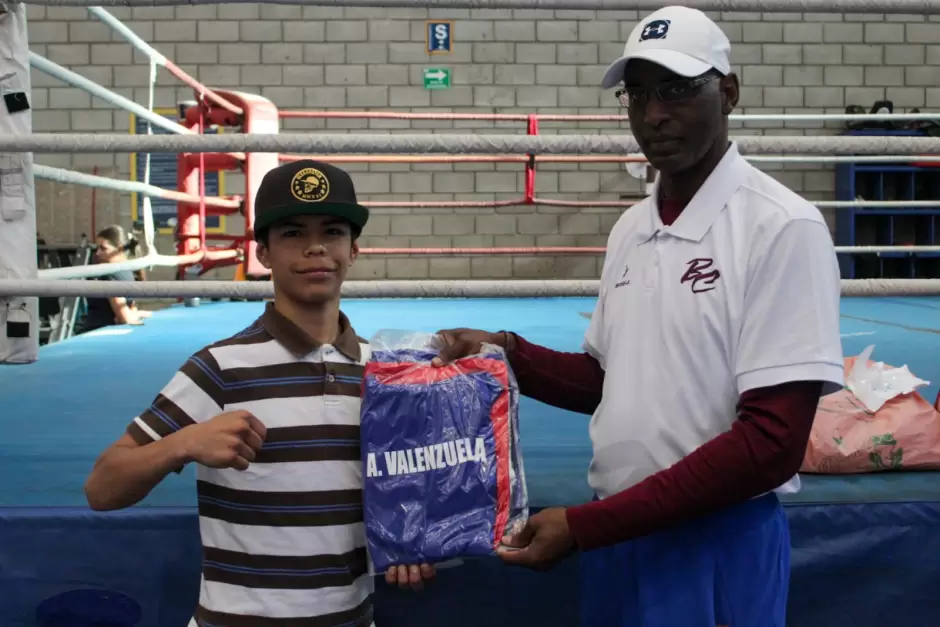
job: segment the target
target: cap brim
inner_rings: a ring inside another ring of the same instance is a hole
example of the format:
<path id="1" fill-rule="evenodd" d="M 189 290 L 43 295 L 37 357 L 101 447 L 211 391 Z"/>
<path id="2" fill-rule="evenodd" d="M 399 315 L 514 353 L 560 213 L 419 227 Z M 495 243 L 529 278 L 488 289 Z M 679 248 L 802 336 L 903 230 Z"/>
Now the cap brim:
<path id="1" fill-rule="evenodd" d="M 324 202 L 322 203 L 300 203 L 280 206 L 264 211 L 262 216 L 256 219 L 254 227 L 255 231 L 271 226 L 276 221 L 295 216 L 306 215 L 327 215 L 342 218 L 350 222 L 361 231 L 368 222 L 369 214 L 369 209 L 361 205 L 346 203 L 334 203 Z"/>
<path id="2" fill-rule="evenodd" d="M 670 50 L 658 49 L 632 53 L 628 56 L 621 57 L 610 65 L 605 72 L 601 84 L 603 89 L 608 89 L 617 85 L 623 80 L 625 67 L 630 60 L 637 59 L 642 59 L 661 66 L 678 75 L 686 77 L 696 77 L 714 68 L 710 65 L 683 53 Z"/>

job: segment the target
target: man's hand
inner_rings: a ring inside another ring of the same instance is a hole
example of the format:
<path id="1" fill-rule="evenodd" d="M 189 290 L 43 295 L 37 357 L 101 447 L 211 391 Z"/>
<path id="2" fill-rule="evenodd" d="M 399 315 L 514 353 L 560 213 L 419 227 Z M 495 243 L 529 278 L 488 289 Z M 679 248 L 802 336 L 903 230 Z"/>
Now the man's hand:
<path id="1" fill-rule="evenodd" d="M 433 366 L 443 366 L 461 358 L 481 353 L 483 343 L 496 345 L 506 349 L 507 333 L 492 333 L 480 330 L 464 328 L 457 328 L 438 331 L 438 335 L 442 340 L 444 345 L 437 356 L 432 361 Z"/>
<path id="2" fill-rule="evenodd" d="M 570 533 L 564 508 L 548 508 L 531 517 L 520 532 L 504 540 L 504 546 L 499 549 L 498 554 L 506 563 L 524 566 L 537 570 L 549 570 L 575 551 L 576 544 Z"/>
<path id="3" fill-rule="evenodd" d="M 437 575 L 434 566 L 427 564 L 419 565 L 406 565 L 392 566 L 385 573 L 386 583 L 390 585 L 397 585 L 403 589 L 411 588 L 413 590 L 418 591 L 423 590 L 425 581 L 431 580 Z"/>
<path id="4" fill-rule="evenodd" d="M 261 449 L 266 435 L 266 428 L 256 417 L 245 411 L 239 410 L 221 414 L 206 422 L 191 426 L 178 432 L 178 436 L 183 438 L 182 444 L 186 459 L 216 469 L 233 468 L 245 471 Z"/>

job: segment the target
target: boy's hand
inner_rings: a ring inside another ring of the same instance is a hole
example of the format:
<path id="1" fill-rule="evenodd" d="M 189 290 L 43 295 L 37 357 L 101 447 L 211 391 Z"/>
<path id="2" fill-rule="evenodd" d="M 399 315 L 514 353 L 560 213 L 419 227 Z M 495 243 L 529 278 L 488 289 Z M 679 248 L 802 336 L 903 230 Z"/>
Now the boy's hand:
<path id="1" fill-rule="evenodd" d="M 179 436 L 183 439 L 182 444 L 187 461 L 193 461 L 208 467 L 218 469 L 231 468 L 246 470 L 262 447 L 266 433 L 266 428 L 256 417 L 245 411 L 240 410 L 221 414 L 206 422 L 191 426 L 178 432 Z"/>
<path id="2" fill-rule="evenodd" d="M 436 574 L 434 566 L 429 564 L 423 564 L 419 565 L 405 565 L 393 566 L 388 569 L 385 576 L 386 582 L 390 585 L 397 585 L 403 589 L 411 588 L 413 590 L 418 591 L 423 590 L 425 581 L 433 579 Z"/>

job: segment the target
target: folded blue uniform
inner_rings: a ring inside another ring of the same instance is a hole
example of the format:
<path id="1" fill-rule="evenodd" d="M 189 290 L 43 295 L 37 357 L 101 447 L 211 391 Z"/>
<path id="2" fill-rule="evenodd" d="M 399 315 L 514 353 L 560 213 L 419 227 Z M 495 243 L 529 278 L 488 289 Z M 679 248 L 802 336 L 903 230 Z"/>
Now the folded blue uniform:
<path id="1" fill-rule="evenodd" d="M 374 350 L 365 372 L 361 414 L 361 441 L 364 469 L 364 515 L 367 545 L 376 572 L 384 572 L 390 565 L 440 562 L 452 558 L 491 555 L 504 537 L 526 519 L 528 505 L 518 441 L 518 389 L 503 352 L 471 356 L 444 367 L 433 367 L 430 363 L 437 351 L 407 347 Z"/>

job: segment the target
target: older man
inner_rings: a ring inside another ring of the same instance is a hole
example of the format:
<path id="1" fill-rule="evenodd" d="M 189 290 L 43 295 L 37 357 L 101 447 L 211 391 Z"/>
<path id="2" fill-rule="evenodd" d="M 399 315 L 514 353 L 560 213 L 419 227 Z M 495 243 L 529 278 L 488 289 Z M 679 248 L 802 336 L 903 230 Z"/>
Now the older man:
<path id="1" fill-rule="evenodd" d="M 738 101 L 739 83 L 730 66 L 730 43 L 719 27 L 700 11 L 673 5 L 647 16 L 631 33 L 623 56 L 609 66 L 601 84 L 605 89 L 624 83 L 615 95 L 628 112 L 632 132 L 649 162 L 660 173 L 650 197 L 623 215 L 610 234 L 599 297 L 580 353 L 563 353 L 533 345 L 513 333 L 455 329 L 441 332 L 448 344 L 439 357 L 442 363 L 477 349 L 481 341 L 505 346 L 524 395 L 556 406 L 594 415 L 589 428 L 594 451 L 588 479 L 597 499 L 579 506 L 547 509 L 533 516 L 504 561 L 542 569 L 581 549 L 583 625 L 613 627 L 784 627 L 789 575 L 789 530 L 777 493 L 799 490 L 798 474 L 820 396 L 842 386 L 843 366 L 839 329 L 840 278 L 832 240 L 818 209 L 743 159 L 728 134 L 728 117 Z"/>

